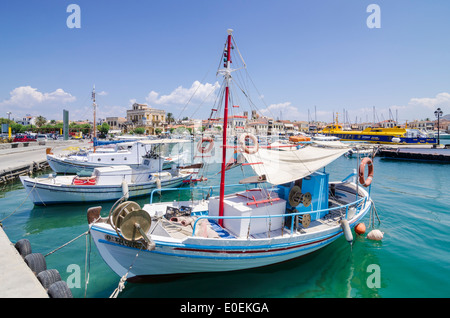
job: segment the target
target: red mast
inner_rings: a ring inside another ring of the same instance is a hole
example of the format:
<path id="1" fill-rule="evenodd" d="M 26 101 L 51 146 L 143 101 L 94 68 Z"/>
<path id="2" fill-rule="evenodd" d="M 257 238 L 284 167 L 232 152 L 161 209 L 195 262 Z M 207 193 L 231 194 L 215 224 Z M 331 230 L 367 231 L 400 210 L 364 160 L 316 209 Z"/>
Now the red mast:
<path id="1" fill-rule="evenodd" d="M 228 32 L 227 45 L 226 56 L 224 53 L 225 63 L 225 81 L 226 85 L 225 90 L 225 105 L 224 110 L 223 133 L 222 160 L 220 188 L 219 214 L 219 216 L 224 216 L 224 206 L 225 184 L 225 179 L 226 157 L 227 131 L 228 115 L 229 88 L 230 71 L 231 55 L 231 39 L 232 29 L 228 29 L 227 32 Z M 223 227 L 223 219 L 219 219 L 219 225 Z"/>

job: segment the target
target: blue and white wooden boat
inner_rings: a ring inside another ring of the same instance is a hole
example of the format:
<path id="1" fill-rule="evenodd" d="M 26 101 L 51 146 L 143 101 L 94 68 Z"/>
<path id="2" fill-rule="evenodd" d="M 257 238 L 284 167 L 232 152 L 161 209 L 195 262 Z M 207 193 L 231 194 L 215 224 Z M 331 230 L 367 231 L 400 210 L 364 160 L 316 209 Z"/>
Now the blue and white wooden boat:
<path id="1" fill-rule="evenodd" d="M 141 140 L 130 142 L 126 142 L 113 144 L 113 148 L 98 148 L 94 150 L 84 151 L 79 151 L 65 155 L 57 155 L 47 152 L 47 161 L 54 172 L 62 174 L 75 174 L 81 171 L 92 172 L 95 168 L 119 165 L 126 165 L 135 168 L 143 165 L 144 160 L 151 158 L 159 158 L 154 164 L 160 164 L 162 168 L 169 168 L 174 162 L 174 160 L 168 160 L 163 154 L 162 149 L 165 145 L 182 144 L 190 141 L 177 139 L 156 139 L 154 140 Z M 182 160 L 185 159 L 179 152 L 173 155 L 179 160 L 175 164 L 183 164 Z M 180 147 L 174 146 L 177 150 Z"/>
<path id="2" fill-rule="evenodd" d="M 120 166 L 116 166 L 95 168 L 93 174 L 87 177 L 83 177 L 76 175 L 50 175 L 43 177 L 38 177 L 20 176 L 20 179 L 28 194 L 28 198 L 36 205 L 44 205 L 70 203 L 79 203 L 113 201 L 118 200 L 125 195 L 132 198 L 151 194 L 152 190 L 157 189 L 178 187 L 196 178 L 195 169 L 180 169 L 161 171 L 148 170 L 144 165 L 138 169 L 133 169 L 128 166 Z"/>
<path id="3" fill-rule="evenodd" d="M 370 185 L 362 186 L 352 179 L 353 172 L 344 181 L 330 182 L 328 173 L 324 171 L 324 167 L 344 154 L 348 148 L 318 147 L 312 144 L 293 151 L 280 151 L 259 147 L 255 136 L 246 133 L 239 135 L 239 148 L 247 164 L 251 166 L 255 174 L 240 181 L 243 190 L 225 195 L 225 184 L 227 137 L 226 125 L 223 130 L 223 148 L 220 185 L 210 186 L 220 188 L 220 195 L 195 200 L 152 203 L 146 204 L 142 207 L 132 201 L 122 202 L 114 207 L 107 216 L 101 216 L 101 206 L 88 209 L 89 232 L 103 259 L 116 274 L 129 281 L 183 274 L 230 271 L 254 268 L 287 261 L 316 251 L 332 243 L 345 234 L 346 241 L 352 241 L 351 228 L 361 221 L 371 208 Z M 231 47 L 238 47 L 232 42 L 232 30 L 228 30 L 227 42 L 221 58 L 225 60 L 225 68 L 218 71 L 225 75 L 225 94 L 224 121 L 227 122 L 228 90 L 230 78 Z M 199 188 L 177 189 L 191 191 Z"/>

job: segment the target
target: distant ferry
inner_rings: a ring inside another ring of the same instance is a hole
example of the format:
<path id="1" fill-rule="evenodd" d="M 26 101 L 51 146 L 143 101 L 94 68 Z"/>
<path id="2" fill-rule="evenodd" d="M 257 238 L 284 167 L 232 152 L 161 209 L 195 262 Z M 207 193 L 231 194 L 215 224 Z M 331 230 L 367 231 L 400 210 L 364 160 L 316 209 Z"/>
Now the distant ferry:
<path id="1" fill-rule="evenodd" d="M 361 131 L 343 130 L 341 125 L 333 124 L 325 127 L 321 132 L 323 134 L 329 136 L 335 136 L 341 139 L 341 141 L 355 141 L 385 144 L 437 144 L 437 138 L 429 137 L 422 133 L 416 129 L 412 129 L 396 127 L 392 128 L 375 128 L 369 127 Z"/>

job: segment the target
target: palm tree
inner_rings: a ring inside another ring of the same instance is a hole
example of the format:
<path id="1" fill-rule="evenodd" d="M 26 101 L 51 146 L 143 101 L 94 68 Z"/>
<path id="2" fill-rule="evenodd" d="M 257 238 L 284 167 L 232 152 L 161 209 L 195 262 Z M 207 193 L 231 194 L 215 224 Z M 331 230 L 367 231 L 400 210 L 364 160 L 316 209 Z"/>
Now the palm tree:
<path id="1" fill-rule="evenodd" d="M 36 117 L 35 124 L 38 127 L 40 127 L 46 124 L 47 121 L 45 117 L 41 116 L 37 116 L 39 117 Z"/>
<path id="2" fill-rule="evenodd" d="M 170 124 L 170 123 L 175 121 L 175 120 L 172 113 L 168 112 L 170 113 L 167 113 L 166 118 L 168 124 Z"/>

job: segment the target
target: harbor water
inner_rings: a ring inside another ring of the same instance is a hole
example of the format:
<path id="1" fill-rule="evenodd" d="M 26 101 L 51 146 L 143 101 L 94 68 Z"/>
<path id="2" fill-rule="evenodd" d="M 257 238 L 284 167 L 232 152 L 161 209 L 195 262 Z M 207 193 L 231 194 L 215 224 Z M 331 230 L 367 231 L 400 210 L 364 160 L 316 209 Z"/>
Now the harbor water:
<path id="1" fill-rule="evenodd" d="M 174 280 L 141 284 L 128 282 L 118 298 L 140 297 L 189 298 L 205 297 L 238 298 L 242 297 L 257 298 L 350 298 L 411 298 L 450 297 L 450 248 L 448 231 L 450 227 L 450 167 L 446 164 L 387 160 L 376 157 L 374 161 L 374 180 L 372 184 L 371 193 L 381 224 L 374 220 L 375 227 L 385 233 L 382 241 L 370 241 L 364 236 L 355 235 L 352 247 L 342 236 L 335 242 L 312 254 L 287 262 L 263 268 L 234 272 L 197 274 L 178 278 Z M 89 207 L 99 205 L 103 206 L 102 217 L 107 215 L 113 203 L 45 206 L 35 206 L 29 201 L 22 184 L 18 181 L 11 184 L 3 185 L 0 194 L 0 216 L 4 230 L 12 242 L 25 238 L 30 241 L 33 252 L 45 254 L 54 251 L 46 257 L 47 267 L 58 270 L 70 287 L 74 298 L 105 298 L 110 296 L 117 287 L 120 279 L 105 263 L 88 235 L 81 235 L 88 230 L 86 212 Z M 331 180 L 343 180 L 357 165 L 356 159 L 341 157 L 326 168 Z M 155 195 L 155 200 L 189 199 L 178 192 Z M 236 183 L 242 177 L 241 168 L 234 168 L 227 176 L 227 183 Z M 364 220 L 368 232 L 371 226 L 369 213 Z M 148 196 L 136 200 L 141 206 L 149 201 Z M 53 251 L 80 235 L 81 237 L 61 248 Z M 247 176 L 251 175 L 251 170 L 245 170 Z"/>

